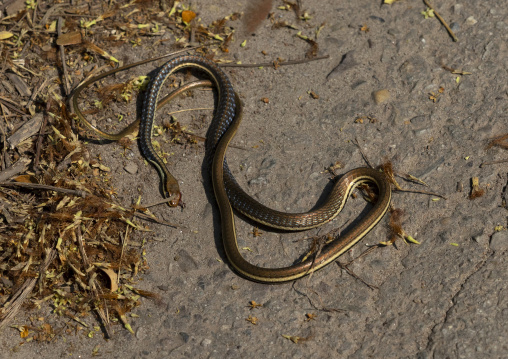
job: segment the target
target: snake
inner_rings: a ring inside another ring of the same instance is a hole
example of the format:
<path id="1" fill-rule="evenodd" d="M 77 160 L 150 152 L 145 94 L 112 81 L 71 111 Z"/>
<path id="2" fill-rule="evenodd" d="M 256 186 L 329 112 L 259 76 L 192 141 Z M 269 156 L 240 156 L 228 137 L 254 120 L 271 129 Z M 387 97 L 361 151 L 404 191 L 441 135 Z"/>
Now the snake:
<path id="1" fill-rule="evenodd" d="M 194 69 L 202 72 L 208 76 L 211 82 L 205 80 L 192 82 L 170 94 L 160 102 L 167 102 L 187 89 L 214 85 L 217 91 L 217 105 L 205 141 L 205 159 L 211 168 L 211 179 L 220 214 L 223 246 L 229 262 L 235 271 L 245 278 L 261 283 L 275 283 L 291 281 L 312 273 L 335 260 L 360 240 L 376 226 L 388 210 L 391 200 L 391 187 L 385 174 L 377 170 L 366 167 L 357 168 L 347 172 L 336 182 L 324 201 L 311 211 L 300 213 L 286 213 L 269 208 L 247 194 L 237 182 L 230 170 L 226 158 L 226 151 L 242 120 L 242 102 L 224 71 L 213 60 L 197 55 L 183 55 L 174 58 L 165 63 L 151 80 L 146 91 L 139 123 L 139 147 L 144 156 L 158 171 L 161 181 L 162 193 L 165 198 L 171 199 L 168 203 L 176 207 L 181 198 L 178 184 L 152 146 L 152 136 L 153 124 L 160 91 L 167 78 L 181 69 Z M 289 231 L 301 231 L 317 227 L 334 219 L 342 210 L 347 200 L 356 187 L 368 182 L 378 188 L 378 198 L 366 215 L 344 234 L 327 243 L 318 253 L 290 266 L 271 268 L 262 267 L 252 264 L 243 257 L 238 246 L 233 208 L 243 215 L 263 225 L 277 229 Z M 74 111 L 85 125 L 102 137 L 106 134 L 86 121 L 77 108 L 77 97 L 80 91 L 75 91 L 73 97 Z M 105 76 L 107 73 L 91 79 L 79 86 L 79 90 Z M 131 130 L 136 121 L 120 133 Z M 108 139 L 117 139 L 117 134 Z"/>

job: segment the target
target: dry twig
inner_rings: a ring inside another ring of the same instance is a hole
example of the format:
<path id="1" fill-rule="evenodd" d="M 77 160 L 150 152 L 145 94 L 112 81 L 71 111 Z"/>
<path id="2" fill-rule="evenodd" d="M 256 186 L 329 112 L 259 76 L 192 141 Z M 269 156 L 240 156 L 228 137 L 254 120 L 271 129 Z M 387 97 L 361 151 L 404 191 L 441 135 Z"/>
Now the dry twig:
<path id="1" fill-rule="evenodd" d="M 459 40 L 451 29 L 446 22 L 433 7 L 429 2 L 428 0 L 423 0 L 425 4 L 429 9 L 433 10 L 434 13 L 439 20 L 446 29 L 450 35 L 452 37 L 453 41 L 457 42 Z"/>

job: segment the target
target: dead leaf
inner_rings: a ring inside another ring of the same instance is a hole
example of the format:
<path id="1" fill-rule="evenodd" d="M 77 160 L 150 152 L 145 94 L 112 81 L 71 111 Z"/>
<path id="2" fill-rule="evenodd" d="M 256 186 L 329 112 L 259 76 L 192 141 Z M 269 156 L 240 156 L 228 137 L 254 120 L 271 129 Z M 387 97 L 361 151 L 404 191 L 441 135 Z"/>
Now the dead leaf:
<path id="1" fill-rule="evenodd" d="M 187 24 L 189 23 L 196 17 L 196 13 L 190 10 L 186 10 L 181 12 L 183 13 L 181 14 L 183 22 L 187 23 Z"/>
<path id="2" fill-rule="evenodd" d="M 9 38 L 13 36 L 14 34 L 8 31 L 0 31 L 0 40 L 4 40 Z"/>
<path id="3" fill-rule="evenodd" d="M 116 292 L 117 288 L 118 290 L 117 280 L 118 282 L 118 277 L 116 272 L 111 269 L 107 268 L 99 267 L 109 278 L 110 280 L 111 286 L 110 288 L 111 292 Z"/>
<path id="4" fill-rule="evenodd" d="M 71 45 L 78 44 L 82 42 L 82 38 L 81 33 L 80 31 L 75 31 L 73 32 L 72 32 L 60 35 L 56 41 L 57 45 Z"/>

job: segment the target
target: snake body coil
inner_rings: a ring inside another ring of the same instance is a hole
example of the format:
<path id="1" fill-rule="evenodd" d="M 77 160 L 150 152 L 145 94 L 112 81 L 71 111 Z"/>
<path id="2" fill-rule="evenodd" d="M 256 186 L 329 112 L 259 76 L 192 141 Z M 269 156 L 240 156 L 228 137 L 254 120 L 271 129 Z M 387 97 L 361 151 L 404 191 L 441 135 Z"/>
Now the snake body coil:
<path id="1" fill-rule="evenodd" d="M 230 262 L 237 272 L 252 280 L 269 283 L 293 280 L 308 274 L 330 263 L 361 239 L 379 222 L 388 209 L 391 198 L 391 189 L 384 174 L 369 168 L 359 168 L 349 171 L 336 182 L 331 192 L 322 205 L 312 211 L 301 213 L 285 213 L 268 208 L 252 198 L 239 186 L 228 167 L 225 155 L 228 145 L 234 136 L 242 118 L 242 105 L 227 76 L 214 62 L 203 57 L 192 55 L 184 55 L 173 59 L 163 65 L 149 84 L 143 106 L 139 132 L 140 148 L 144 156 L 157 170 L 161 178 L 164 197 L 171 198 L 170 204 L 176 206 L 181 198 L 177 181 L 170 173 L 152 147 L 152 128 L 160 90 L 167 78 L 180 69 L 187 68 L 197 69 L 205 73 L 210 78 L 218 93 L 217 107 L 207 135 L 206 146 L 207 159 L 211 166 L 213 187 L 221 215 L 222 234 L 225 251 Z M 232 206 L 246 216 L 262 224 L 275 228 L 286 230 L 302 230 L 317 227 L 335 218 L 342 209 L 349 196 L 357 185 L 367 182 L 375 184 L 379 193 L 378 199 L 373 207 L 362 220 L 344 235 L 325 246 L 317 256 L 291 266 L 282 268 L 265 268 L 253 265 L 244 259 L 238 248 Z M 101 136 L 101 131 L 88 123 L 77 109 L 76 97 L 84 86 L 104 76 L 104 74 L 80 86 L 74 95 L 74 103 L 75 111 L 85 124 Z M 189 88 L 211 85 L 207 80 L 186 85 Z M 167 97 L 173 98 L 184 90 L 179 89 Z"/>

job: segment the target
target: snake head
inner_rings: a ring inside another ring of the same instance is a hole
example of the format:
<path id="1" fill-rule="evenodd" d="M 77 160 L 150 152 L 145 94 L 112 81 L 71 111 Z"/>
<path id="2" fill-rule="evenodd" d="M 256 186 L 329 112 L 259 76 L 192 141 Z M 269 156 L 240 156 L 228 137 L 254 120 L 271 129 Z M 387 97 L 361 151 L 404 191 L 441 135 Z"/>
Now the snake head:
<path id="1" fill-rule="evenodd" d="M 168 195 L 169 201 L 167 202 L 170 207 L 176 207 L 182 202 L 181 199 L 181 194 L 179 191 L 175 193 L 172 193 L 169 197 Z"/>
<path id="2" fill-rule="evenodd" d="M 164 173 L 165 179 L 162 184 L 162 189 L 163 197 L 168 200 L 167 204 L 171 207 L 177 207 L 181 201 L 181 194 L 177 180 L 169 173 Z"/>

